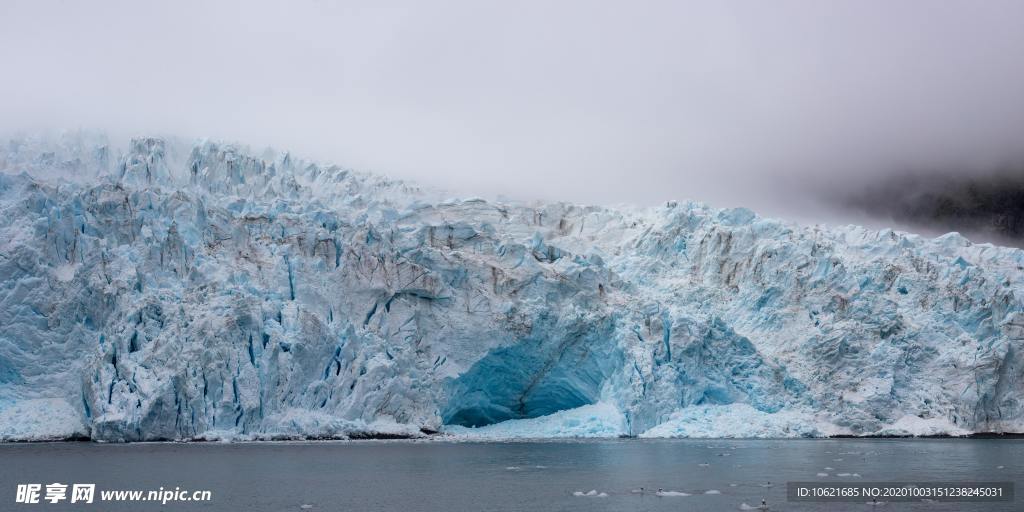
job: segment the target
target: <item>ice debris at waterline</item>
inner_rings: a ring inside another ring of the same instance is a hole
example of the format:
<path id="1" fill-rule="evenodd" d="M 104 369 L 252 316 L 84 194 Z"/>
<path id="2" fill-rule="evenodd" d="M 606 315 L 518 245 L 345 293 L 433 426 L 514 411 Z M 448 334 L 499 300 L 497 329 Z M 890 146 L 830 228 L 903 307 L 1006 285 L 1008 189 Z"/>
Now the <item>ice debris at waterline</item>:
<path id="1" fill-rule="evenodd" d="M 687 497 L 692 495 L 681 491 L 666 491 L 660 490 L 655 493 L 656 496 L 663 497 Z"/>
<path id="2" fill-rule="evenodd" d="M 954 233 L 933 239 L 886 230 L 807 227 L 759 217 L 746 209 L 714 209 L 692 201 L 642 209 L 450 199 L 415 186 L 269 151 L 256 153 L 231 145 L 137 138 L 121 149 L 94 134 L 12 140 L 0 152 L 0 435 L 6 441 L 82 437 L 98 440 L 249 439 L 419 436 L 439 431 L 457 437 L 784 437 L 841 434 L 960 434 L 982 431 L 1022 431 L 1023 252 L 969 241 Z"/>
<path id="3" fill-rule="evenodd" d="M 608 494 L 604 492 L 599 492 L 596 490 L 591 490 L 587 492 L 578 491 L 573 492 L 573 496 L 580 497 L 594 497 L 601 498 L 608 497 Z"/>

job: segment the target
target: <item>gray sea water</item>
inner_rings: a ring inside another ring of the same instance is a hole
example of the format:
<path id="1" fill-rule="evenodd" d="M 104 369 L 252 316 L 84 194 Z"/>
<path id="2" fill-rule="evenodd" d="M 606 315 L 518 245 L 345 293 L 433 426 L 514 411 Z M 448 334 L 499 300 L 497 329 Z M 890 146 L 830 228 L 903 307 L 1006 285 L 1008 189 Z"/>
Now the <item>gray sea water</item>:
<path id="1" fill-rule="evenodd" d="M 250 512 L 309 511 L 733 511 L 765 500 L 774 511 L 913 510 L 1023 510 L 1024 502 L 971 504 L 959 503 L 887 503 L 882 509 L 861 503 L 829 504 L 787 502 L 786 481 L 844 482 L 858 479 L 841 473 L 859 474 L 862 481 L 1013 481 L 1018 488 L 1024 479 L 1024 440 L 889 439 L 843 440 L 618 440 L 561 442 L 469 443 L 382 441 L 283 443 L 96 444 L 90 443 L 0 444 L 0 510 L 79 511 L 204 511 Z M 17 485 L 33 483 L 96 484 L 95 503 L 16 504 Z M 101 490 L 153 490 L 160 489 L 210 490 L 211 502 L 99 502 Z M 652 492 L 632 493 L 638 488 L 683 491 L 691 496 L 657 497 Z M 574 496 L 574 491 L 606 493 L 607 497 Z"/>

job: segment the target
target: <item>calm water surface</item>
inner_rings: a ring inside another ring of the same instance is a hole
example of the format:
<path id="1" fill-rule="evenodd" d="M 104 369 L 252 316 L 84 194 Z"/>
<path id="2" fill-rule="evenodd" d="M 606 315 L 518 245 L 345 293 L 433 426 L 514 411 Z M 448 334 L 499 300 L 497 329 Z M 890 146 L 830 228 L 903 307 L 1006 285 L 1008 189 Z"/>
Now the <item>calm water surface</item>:
<path id="1" fill-rule="evenodd" d="M 1014 481 L 1019 495 L 1024 491 L 1024 440 L 877 440 L 634 440 L 508 443 L 374 442 L 136 444 L 120 445 L 81 443 L 25 444 L 0 445 L 0 510 L 51 511 L 243 511 L 250 512 L 309 511 L 735 511 L 744 503 L 758 505 L 765 498 L 773 510 L 876 510 L 863 504 L 786 503 L 785 481 L 851 481 L 854 477 L 837 477 L 836 473 L 858 473 L 863 481 Z M 16 486 L 20 483 L 95 483 L 100 490 L 175 488 L 212 491 L 212 502 L 67 504 L 15 505 Z M 963 504 L 889 503 L 880 511 L 1024 510 L 1024 501 L 1007 503 Z M 686 497 L 660 497 L 630 493 L 639 487 L 683 491 L 694 495 Z M 572 492 L 594 490 L 609 494 L 606 498 L 577 497 Z M 701 494 L 714 489 L 722 494 Z"/>

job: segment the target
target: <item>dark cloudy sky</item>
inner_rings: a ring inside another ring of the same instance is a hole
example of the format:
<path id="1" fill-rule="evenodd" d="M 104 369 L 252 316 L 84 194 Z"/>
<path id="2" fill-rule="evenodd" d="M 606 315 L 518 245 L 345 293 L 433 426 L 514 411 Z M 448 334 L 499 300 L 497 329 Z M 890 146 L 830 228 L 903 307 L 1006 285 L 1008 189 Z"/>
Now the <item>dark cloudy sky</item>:
<path id="1" fill-rule="evenodd" d="M 746 205 L 764 212 L 796 218 L 854 219 L 853 210 L 823 208 L 814 201 L 847 204 L 845 192 L 867 190 L 901 173 L 970 175 L 1020 167 L 1024 159 L 1024 1 L 927 1 L 615 2 L 593 1 L 521 2 L 318 2 L 145 2 L 2 0 L 0 10 L 0 131 L 98 127 L 118 134 L 165 133 L 218 138 L 289 149 L 349 166 L 477 194 L 601 203 L 655 204 L 667 199 L 700 199 L 719 206 Z"/>

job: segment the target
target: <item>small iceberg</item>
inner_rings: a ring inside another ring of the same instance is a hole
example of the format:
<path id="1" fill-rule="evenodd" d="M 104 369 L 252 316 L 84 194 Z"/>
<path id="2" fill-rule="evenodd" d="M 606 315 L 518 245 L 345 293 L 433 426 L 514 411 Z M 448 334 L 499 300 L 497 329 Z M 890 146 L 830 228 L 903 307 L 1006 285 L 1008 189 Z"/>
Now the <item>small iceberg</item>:
<path id="1" fill-rule="evenodd" d="M 658 490 L 655 494 L 661 497 L 683 497 L 690 496 L 692 495 L 681 491 L 671 491 Z"/>
<path id="2" fill-rule="evenodd" d="M 721 494 L 721 491 L 713 489 L 712 489 L 704 492 L 705 495 L 717 495 Z"/>
<path id="3" fill-rule="evenodd" d="M 830 473 L 820 472 L 815 476 L 822 477 L 828 477 Z"/>

